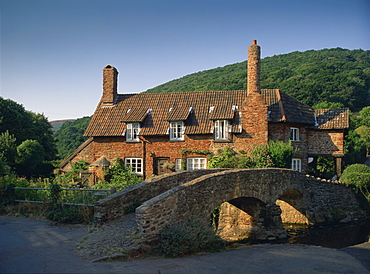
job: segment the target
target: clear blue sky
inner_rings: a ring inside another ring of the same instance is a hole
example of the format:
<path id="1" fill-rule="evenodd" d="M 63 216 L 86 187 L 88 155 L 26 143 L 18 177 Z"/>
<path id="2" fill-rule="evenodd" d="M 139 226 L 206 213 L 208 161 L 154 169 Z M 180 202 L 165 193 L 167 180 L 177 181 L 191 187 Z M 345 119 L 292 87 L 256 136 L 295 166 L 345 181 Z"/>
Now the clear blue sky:
<path id="1" fill-rule="evenodd" d="M 0 0 L 1 32 L 1 58 L 0 97 L 11 99 L 21 104 L 28 110 L 44 114 L 50 120 L 82 117 L 93 113 L 102 93 L 102 68 L 110 63 L 119 70 L 119 93 L 137 93 L 174 79 L 196 72 L 247 60 L 247 48 L 255 38 L 262 47 L 262 57 L 270 56 L 297 51 L 340 47 L 350 49 L 370 50 L 370 0 Z"/>

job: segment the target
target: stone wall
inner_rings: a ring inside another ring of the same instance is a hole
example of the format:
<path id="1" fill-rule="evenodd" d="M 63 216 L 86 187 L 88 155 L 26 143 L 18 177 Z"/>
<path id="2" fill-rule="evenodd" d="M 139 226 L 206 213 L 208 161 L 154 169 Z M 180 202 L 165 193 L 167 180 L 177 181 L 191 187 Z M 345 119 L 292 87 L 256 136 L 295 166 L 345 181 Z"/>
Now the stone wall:
<path id="1" fill-rule="evenodd" d="M 287 201 L 294 196 L 288 194 L 293 190 L 299 194 L 298 208 L 311 224 L 344 219 L 353 219 L 365 217 L 365 213 L 352 190 L 344 185 L 320 181 L 298 172 L 286 169 L 248 169 L 246 170 L 227 170 L 202 176 L 184 184 L 179 185 L 143 203 L 136 211 L 138 226 L 142 234 L 149 242 L 156 240 L 160 232 L 166 225 L 182 223 L 191 217 L 197 217 L 207 222 L 212 211 L 218 206 L 225 202 L 232 201 L 240 197 L 249 197 L 260 200 L 266 207 L 264 211 L 265 219 L 270 221 L 264 223 L 265 237 L 275 236 L 282 234 L 281 226 L 280 211 L 275 203 L 279 198 Z"/>
<path id="2" fill-rule="evenodd" d="M 309 151 L 308 151 L 310 155 L 331 155 L 344 156 L 344 135 L 343 130 L 335 130 L 337 131 L 329 130 L 331 131 L 325 130 L 310 130 L 308 133 L 308 143 Z"/>
<path id="3" fill-rule="evenodd" d="M 205 169 L 207 170 L 186 171 L 182 171 L 170 174 L 166 174 L 148 179 L 144 182 L 138 184 L 109 196 L 106 198 L 99 201 L 95 204 L 94 215 L 95 219 L 99 222 L 104 222 L 124 215 L 129 208 L 133 206 L 137 206 L 150 199 L 174 187 L 185 183 L 204 175 L 218 172 L 225 169 Z"/>

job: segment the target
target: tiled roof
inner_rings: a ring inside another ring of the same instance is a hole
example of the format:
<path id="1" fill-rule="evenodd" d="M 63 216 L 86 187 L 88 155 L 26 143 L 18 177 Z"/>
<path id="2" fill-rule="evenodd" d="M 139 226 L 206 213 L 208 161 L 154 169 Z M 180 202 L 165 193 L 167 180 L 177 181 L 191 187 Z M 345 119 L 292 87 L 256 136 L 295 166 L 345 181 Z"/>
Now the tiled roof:
<path id="1" fill-rule="evenodd" d="M 315 110 L 317 125 L 318 129 L 342 129 L 349 128 L 349 109 L 343 108 L 339 109 L 323 109 Z"/>
<path id="2" fill-rule="evenodd" d="M 313 110 L 309 107 L 303 104 L 294 98 L 290 96 L 278 89 L 262 89 L 261 93 L 265 101 L 268 106 L 269 116 L 269 122 L 290 122 L 308 124 L 314 124 L 314 114 Z"/>
<path id="3" fill-rule="evenodd" d="M 238 90 L 234 91 L 213 91 L 191 92 L 153 93 L 128 94 L 123 95 L 119 94 L 115 105 L 111 106 L 98 106 L 84 135 L 87 136 L 122 136 L 127 122 L 141 122 L 141 128 L 140 135 L 165 135 L 168 130 L 169 125 L 169 121 L 185 121 L 185 134 L 208 134 L 212 131 L 213 120 L 218 119 L 232 120 L 232 132 L 240 132 L 240 119 L 238 111 L 240 111 L 247 94 L 247 90 Z M 270 122 L 292 122 L 308 124 L 313 126 L 315 122 L 314 111 L 300 102 L 277 89 L 265 89 L 260 92 L 268 106 Z"/>
<path id="4" fill-rule="evenodd" d="M 218 104 L 215 106 L 211 106 L 209 110 L 209 119 L 212 120 L 231 120 L 234 118 L 235 112 L 236 111 L 235 107 L 230 107 L 230 105 L 226 105 Z"/>

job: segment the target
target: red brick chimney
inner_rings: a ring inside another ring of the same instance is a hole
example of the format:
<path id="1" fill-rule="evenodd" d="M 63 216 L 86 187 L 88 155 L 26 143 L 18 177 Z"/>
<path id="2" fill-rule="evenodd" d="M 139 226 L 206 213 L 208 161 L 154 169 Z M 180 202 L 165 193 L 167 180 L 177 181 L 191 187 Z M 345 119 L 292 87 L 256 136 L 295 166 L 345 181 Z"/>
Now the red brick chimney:
<path id="1" fill-rule="evenodd" d="M 252 44 L 248 48 L 248 61 L 247 82 L 247 89 L 248 95 L 252 92 L 256 92 L 260 93 L 260 47 L 261 46 L 257 45 L 257 40 L 252 40 Z"/>
<path id="2" fill-rule="evenodd" d="M 257 45 L 257 41 L 253 39 L 252 45 L 248 47 L 248 55 L 247 88 L 247 95 L 242 105 L 241 112 L 241 118 L 243 131 L 245 131 L 245 139 L 243 140 L 245 148 L 242 149 L 246 151 L 251 151 L 255 145 L 268 144 L 268 108 L 261 93 L 260 86 L 260 46 Z"/>
<path id="3" fill-rule="evenodd" d="M 103 70 L 103 94 L 101 99 L 101 103 L 106 105 L 110 105 L 114 104 L 117 96 L 117 87 L 118 73 L 117 69 L 110 65 L 107 65 Z"/>

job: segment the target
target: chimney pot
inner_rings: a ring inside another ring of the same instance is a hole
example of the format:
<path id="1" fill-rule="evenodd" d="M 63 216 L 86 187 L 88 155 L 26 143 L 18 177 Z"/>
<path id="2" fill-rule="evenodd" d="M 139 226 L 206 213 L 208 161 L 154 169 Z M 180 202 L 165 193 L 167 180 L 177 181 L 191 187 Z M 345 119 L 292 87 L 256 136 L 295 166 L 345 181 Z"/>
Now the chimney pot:
<path id="1" fill-rule="evenodd" d="M 257 40 L 252 40 L 252 45 L 257 45 Z"/>

